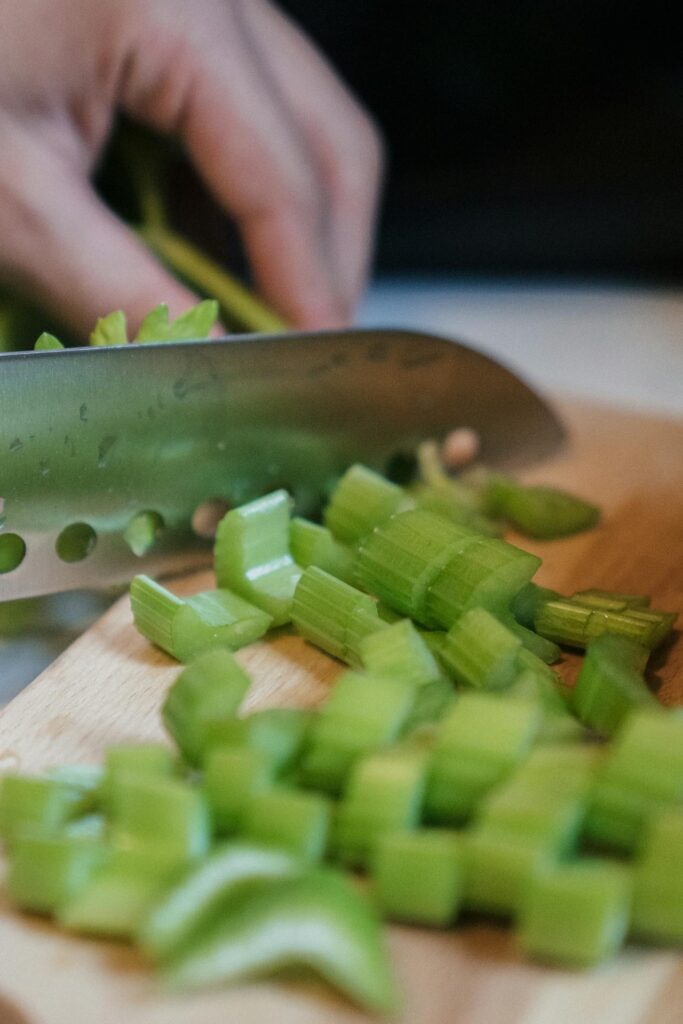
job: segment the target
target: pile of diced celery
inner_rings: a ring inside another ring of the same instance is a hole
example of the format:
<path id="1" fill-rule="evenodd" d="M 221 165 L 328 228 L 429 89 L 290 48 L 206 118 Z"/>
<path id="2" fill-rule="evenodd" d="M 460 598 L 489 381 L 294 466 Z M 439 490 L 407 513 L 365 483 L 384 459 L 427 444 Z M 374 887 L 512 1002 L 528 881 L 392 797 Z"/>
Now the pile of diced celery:
<path id="1" fill-rule="evenodd" d="M 408 491 L 357 465 L 340 480 L 325 511 L 324 526 L 293 517 L 287 492 L 276 492 L 227 513 L 218 529 L 215 550 L 217 589 L 182 599 L 142 575 L 130 587 L 134 620 L 141 634 L 186 665 L 166 695 L 161 716 L 174 745 L 144 744 L 110 748 L 102 770 L 69 768 L 37 778 L 6 774 L 0 790 L 0 832 L 8 853 L 7 893 L 22 909 L 51 915 L 68 930 L 133 940 L 172 984 L 187 987 L 222 983 L 292 967 L 312 970 L 352 999 L 382 1013 L 396 1008 L 397 995 L 380 923 L 382 918 L 437 928 L 452 928 L 463 914 L 483 914 L 510 921 L 522 952 L 543 962 L 591 966 L 613 955 L 627 938 L 683 945 L 683 716 L 657 702 L 643 678 L 648 658 L 671 634 L 674 615 L 650 609 L 646 599 L 591 590 L 564 597 L 531 582 L 541 559 L 443 514 L 424 490 Z M 240 714 L 251 680 L 231 653 L 290 621 L 302 637 L 349 665 L 318 710 L 277 708 Z M 561 646 L 586 649 L 575 689 L 564 687 L 551 665 L 561 658 Z M 537 516 L 539 495 L 534 492 L 530 516 Z"/>

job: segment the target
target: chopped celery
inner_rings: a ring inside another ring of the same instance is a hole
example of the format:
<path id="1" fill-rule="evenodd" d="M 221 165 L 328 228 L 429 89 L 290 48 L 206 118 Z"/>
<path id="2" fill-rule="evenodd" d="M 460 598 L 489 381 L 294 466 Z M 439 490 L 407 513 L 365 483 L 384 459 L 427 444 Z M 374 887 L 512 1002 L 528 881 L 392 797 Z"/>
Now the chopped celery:
<path id="1" fill-rule="evenodd" d="M 295 564 L 289 549 L 290 508 L 292 499 L 286 491 L 279 490 L 227 512 L 218 527 L 214 552 L 215 570 L 219 586 L 231 589 L 270 615 L 274 625 L 278 626 L 290 621 L 293 595 L 302 570 Z"/>
<path id="2" fill-rule="evenodd" d="M 324 512 L 325 524 L 339 541 L 349 544 L 355 544 L 402 508 L 411 506 L 412 502 L 402 488 L 364 466 L 357 464 L 350 467 L 337 483 Z"/>
<path id="3" fill-rule="evenodd" d="M 651 599 L 647 596 L 605 591 L 595 587 L 573 593 L 569 600 L 587 607 L 609 611 L 623 611 L 627 609 L 648 609 Z"/>
<path id="4" fill-rule="evenodd" d="M 24 909 L 44 913 L 52 913 L 60 906 L 73 898 L 87 883 L 93 873 L 106 857 L 106 850 L 101 843 L 71 836 L 59 835 L 48 836 L 26 832 L 17 836 L 13 844 L 6 884 L 7 892 L 13 902 Z"/>
<path id="5" fill-rule="evenodd" d="M 580 604 L 573 599 L 557 598 L 540 602 L 534 618 L 534 627 L 540 635 L 559 643 L 582 648 L 591 640 L 606 633 L 614 634 L 631 639 L 650 649 L 660 646 L 668 636 L 675 620 L 675 614 L 646 609 L 626 607 L 622 612 Z"/>
<path id="6" fill-rule="evenodd" d="M 206 752 L 215 746 L 231 746 L 246 747 L 261 751 L 269 757 L 275 770 L 279 773 L 289 770 L 297 760 L 303 749 L 314 716 L 313 712 L 294 708 L 271 708 L 256 712 L 242 718 L 232 717 L 209 722 L 207 727 Z"/>
<path id="7" fill-rule="evenodd" d="M 128 773 L 143 775 L 170 776 L 175 773 L 175 762 L 171 749 L 159 743 L 149 743 L 147 744 L 127 744 L 108 748 L 105 755 L 105 771 L 102 781 L 102 793 L 105 803 L 116 786 L 120 777 Z"/>
<path id="8" fill-rule="evenodd" d="M 243 819 L 244 837 L 254 842 L 283 849 L 308 864 L 318 862 L 325 854 L 330 826 L 331 809 L 329 800 L 318 794 L 279 787 L 253 794 L 246 806 Z"/>
<path id="9" fill-rule="evenodd" d="M 183 781 L 152 774 L 129 773 L 120 772 L 110 780 L 109 799 L 111 829 L 110 838 L 115 846 L 123 850 L 139 851 L 152 855 L 162 864 L 177 865 L 206 854 L 210 843 L 210 825 L 207 804 L 200 790 Z"/>
<path id="10" fill-rule="evenodd" d="M 636 936 L 660 943 L 683 944 L 683 876 L 680 869 L 683 859 L 683 810 L 680 806 L 657 815 L 650 822 L 642 839 L 634 870 L 634 886 L 631 928 Z"/>
<path id="11" fill-rule="evenodd" d="M 304 967 L 315 972 L 356 1002 L 370 1010 L 389 1013 L 397 1008 L 397 995 L 379 922 L 366 902 L 349 881 L 333 872 L 318 870 L 301 878 L 274 882 L 234 903 L 231 909 L 209 930 L 171 962 L 166 972 L 167 980 L 176 987 L 192 988 L 259 977 L 291 967 Z"/>
<path id="12" fill-rule="evenodd" d="M 522 587 L 512 600 L 511 607 L 512 613 L 520 624 L 530 629 L 535 629 L 535 617 L 542 605 L 548 601 L 562 598 L 558 592 L 541 586 L 531 581 Z"/>
<path id="13" fill-rule="evenodd" d="M 143 319 L 134 340 L 138 343 L 195 340 L 208 337 L 216 321 L 218 314 L 218 303 L 213 299 L 207 299 L 198 303 L 179 316 L 173 321 L 169 323 L 169 312 L 166 304 L 160 304 Z"/>
<path id="14" fill-rule="evenodd" d="M 96 325 L 90 335 L 89 344 L 96 347 L 122 345 L 128 344 L 127 324 L 125 313 L 119 309 L 97 320 Z"/>
<path id="15" fill-rule="evenodd" d="M 426 783 L 427 759 L 425 751 L 417 749 L 399 749 L 379 751 L 358 761 L 351 772 L 341 801 L 337 810 L 334 838 L 335 855 L 344 863 L 355 866 L 365 866 L 372 855 L 377 839 L 386 834 L 418 827 Z"/>
<path id="16" fill-rule="evenodd" d="M 380 675 L 400 675 L 411 680 L 417 686 L 423 686 L 438 680 L 442 674 L 437 663 L 426 642 L 420 635 L 410 620 L 404 619 L 387 626 L 387 628 L 368 635 L 360 643 L 360 653 L 365 668 Z"/>
<path id="17" fill-rule="evenodd" d="M 588 642 L 585 658 L 572 694 L 572 706 L 582 722 L 605 736 L 611 736 L 632 710 L 639 707 L 660 708 L 659 703 L 647 687 L 642 671 L 649 655 L 647 648 L 623 636 L 605 634 Z"/>
<path id="18" fill-rule="evenodd" d="M 131 939 L 136 935 L 143 921 L 173 878 L 175 868 L 147 851 L 135 850 L 118 850 L 112 852 L 81 888 L 57 909 L 57 921 L 67 929 L 92 935 L 124 939 Z"/>
<path id="19" fill-rule="evenodd" d="M 599 521 L 600 513 L 597 507 L 560 489 L 546 486 L 525 486 L 511 478 L 498 473 L 491 473 L 485 495 L 485 508 L 488 513 L 505 519 L 527 536 L 546 539 L 562 537 L 589 529 Z"/>
<path id="20" fill-rule="evenodd" d="M 441 621 L 434 621 L 425 608 L 428 588 L 455 554 L 480 540 L 480 535 L 467 528 L 451 523 L 439 516 L 424 510 L 417 509 L 399 513 L 378 527 L 360 542 L 355 572 L 360 584 L 391 607 L 429 627 L 444 625 Z"/>
<path id="21" fill-rule="evenodd" d="M 541 724 L 541 711 L 535 703 L 518 699 L 511 700 L 484 693 L 468 693 L 462 695 L 438 726 L 435 739 L 435 748 L 426 792 L 426 813 L 429 820 L 437 824 L 456 824 L 468 820 L 483 796 L 522 760 L 527 753 Z"/>
<path id="22" fill-rule="evenodd" d="M 161 712 L 164 725 L 177 744 L 185 759 L 192 765 L 200 764 L 204 756 L 212 726 L 226 719 L 231 720 L 245 697 L 250 685 L 249 677 L 243 668 L 239 665 L 230 651 L 224 648 L 216 648 L 205 652 L 193 660 L 179 675 L 167 693 Z"/>
<path id="23" fill-rule="evenodd" d="M 562 795 L 551 789 L 527 784 L 513 777 L 486 797 L 478 809 L 477 817 L 478 829 L 511 837 L 526 838 L 543 842 L 551 850 L 559 854 L 571 852 L 576 846 L 587 803 L 587 796 L 567 793 Z"/>
<path id="24" fill-rule="evenodd" d="M 262 637 L 272 625 L 272 617 L 231 591 L 223 589 L 201 593 L 184 600 L 177 597 L 148 577 L 140 574 L 134 578 L 130 588 L 131 606 L 136 627 L 150 641 L 181 662 L 186 662 L 215 647 L 225 647 L 235 650 Z"/>
<path id="25" fill-rule="evenodd" d="M 483 608 L 476 607 L 469 610 L 460 617 L 446 635 L 442 650 L 442 660 L 457 683 L 468 688 L 495 690 L 505 689 L 512 683 L 517 673 L 518 656 L 522 642 L 495 617 Z"/>
<path id="26" fill-rule="evenodd" d="M 378 837 L 372 861 L 373 890 L 376 902 L 382 913 L 395 920 L 438 927 L 447 927 L 455 918 L 462 898 L 464 875 L 462 840 L 456 833 L 437 829 L 420 829 L 410 832 L 394 832 Z"/>
<path id="27" fill-rule="evenodd" d="M 189 868 L 187 872 L 154 907 L 142 923 L 137 939 L 143 950 L 155 960 L 163 960 L 187 944 L 189 939 L 206 931 L 207 927 L 228 909 L 236 894 L 251 884 L 295 875 L 302 872 L 302 864 L 298 859 L 285 851 L 268 849 L 241 840 L 226 843 L 218 847 L 203 860 Z"/>
<path id="28" fill-rule="evenodd" d="M 47 332 L 42 332 L 34 344 L 34 350 L 36 351 L 59 350 L 64 348 L 64 345 L 53 335 Z"/>
<path id="29" fill-rule="evenodd" d="M 465 883 L 464 888 L 464 902 L 468 908 L 496 915 L 515 916 L 523 904 L 531 881 L 554 857 L 553 849 L 546 839 L 537 835 L 477 827 L 465 833 L 463 846 Z"/>
<path id="30" fill-rule="evenodd" d="M 615 954 L 623 942 L 628 924 L 631 882 L 628 869 L 615 862 L 586 859 L 574 863 L 549 866 L 532 878 L 521 907 L 519 939 L 523 950 L 539 959 L 572 966 L 593 966 Z"/>
<path id="31" fill-rule="evenodd" d="M 560 661 L 562 653 L 559 645 L 517 622 L 512 612 L 497 614 L 500 621 L 516 636 L 520 639 L 524 648 L 548 665 Z"/>
<path id="32" fill-rule="evenodd" d="M 51 835 L 56 833 L 66 822 L 89 810 L 92 805 L 92 795 L 81 787 L 58 779 L 42 778 L 7 774 L 0 779 L 0 837 L 11 847 L 14 841 L 26 830 L 36 834 Z"/>
<path id="33" fill-rule="evenodd" d="M 291 553 L 298 566 L 305 568 L 314 565 L 348 584 L 354 584 L 355 580 L 354 566 L 355 554 L 353 549 L 337 540 L 328 528 L 300 517 L 295 517 L 291 520 L 289 537 Z"/>
<path id="34" fill-rule="evenodd" d="M 552 793 L 561 798 L 569 796 L 588 799 L 605 759 L 604 746 L 596 744 L 558 744 L 535 747 L 515 771 L 510 780 L 510 784 L 516 784 L 545 793 Z"/>
<path id="35" fill-rule="evenodd" d="M 298 632 L 307 640 L 339 659 L 356 664 L 360 662 L 359 645 L 367 634 L 387 628 L 387 624 L 378 615 L 376 605 L 372 598 L 317 567 L 311 565 L 303 573 L 295 590 L 292 609 L 292 621 Z"/>
<path id="36" fill-rule="evenodd" d="M 358 757 L 394 741 L 402 734 L 415 704 L 415 687 L 409 679 L 349 671 L 339 678 L 311 730 L 310 741 L 300 766 L 301 777 L 306 784 L 334 793 L 340 790 L 352 765 Z"/>
<path id="37" fill-rule="evenodd" d="M 272 760 L 268 754 L 261 750 L 227 746 L 210 749 L 205 762 L 204 786 L 216 831 L 223 835 L 234 833 L 242 826 L 244 812 L 253 795 L 271 786 L 275 772 Z"/>

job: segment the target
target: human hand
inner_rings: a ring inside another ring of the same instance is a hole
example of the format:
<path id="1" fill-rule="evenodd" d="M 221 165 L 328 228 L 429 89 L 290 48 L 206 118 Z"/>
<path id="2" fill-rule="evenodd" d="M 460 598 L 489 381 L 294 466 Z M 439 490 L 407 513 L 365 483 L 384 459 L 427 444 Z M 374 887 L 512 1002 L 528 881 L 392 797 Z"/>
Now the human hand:
<path id="1" fill-rule="evenodd" d="M 162 133 L 180 137 L 208 188 L 238 225 L 258 289 L 288 322 L 305 329 L 337 326 L 350 321 L 367 273 L 381 173 L 381 147 L 373 125 L 310 42 L 269 0 L 3 0 L 0 40 L 0 279 L 30 294 L 79 333 L 86 333 L 100 314 L 122 307 L 133 325 L 161 301 L 176 315 L 196 299 L 164 270 L 134 234 L 102 204 L 88 180 L 107 139 L 117 109 Z"/>

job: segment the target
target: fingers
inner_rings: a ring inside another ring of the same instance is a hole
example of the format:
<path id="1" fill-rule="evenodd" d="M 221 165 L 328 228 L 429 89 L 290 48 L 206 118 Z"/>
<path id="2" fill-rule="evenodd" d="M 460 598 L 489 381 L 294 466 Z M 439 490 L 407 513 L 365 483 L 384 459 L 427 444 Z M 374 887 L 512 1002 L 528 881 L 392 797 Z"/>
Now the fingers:
<path id="1" fill-rule="evenodd" d="M 136 237 L 100 202 L 84 178 L 60 162 L 58 155 L 42 146 L 39 140 L 7 130 L 0 172 L 0 235 L 4 240 L 0 259 L 0 272 L 24 289 L 83 337 L 87 337 L 97 318 L 117 308 L 125 310 L 132 332 L 143 317 L 160 302 L 167 302 L 173 316 L 183 311 L 197 299 L 173 278 L 156 261 Z"/>
<path id="2" fill-rule="evenodd" d="M 348 322 L 367 255 L 369 229 L 365 227 L 367 204 L 357 212 L 345 242 L 343 232 L 331 222 L 339 217 L 330 198 L 330 176 L 299 115 L 293 109 L 254 34 L 245 3 L 206 0 L 200 5 L 175 4 L 145 5 L 145 26 L 132 41 L 123 90 L 123 102 L 128 112 L 162 130 L 181 133 L 198 168 L 215 195 L 238 222 L 256 282 L 263 294 L 291 323 L 303 327 L 332 327 Z M 295 59 L 301 61 L 299 91 L 317 91 L 319 72 L 311 75 L 311 53 L 305 47 L 303 59 L 297 49 Z M 341 260 L 339 253 L 350 248 L 356 255 Z M 153 34 L 154 46 L 144 44 Z"/>

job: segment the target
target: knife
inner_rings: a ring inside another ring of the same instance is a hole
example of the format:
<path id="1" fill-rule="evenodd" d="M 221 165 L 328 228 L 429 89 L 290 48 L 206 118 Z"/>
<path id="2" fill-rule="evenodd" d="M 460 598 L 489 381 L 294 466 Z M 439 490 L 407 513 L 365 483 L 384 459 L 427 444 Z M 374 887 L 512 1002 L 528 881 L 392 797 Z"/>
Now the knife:
<path id="1" fill-rule="evenodd" d="M 442 438 L 452 428 L 466 424 L 481 433 L 481 459 L 491 465 L 528 463 L 551 454 L 563 442 L 563 427 L 545 402 L 508 369 L 463 343 L 405 330 L 351 330 L 318 333 L 236 336 L 206 341 L 0 354 L 0 601 L 125 582 L 140 571 L 153 575 L 184 570 L 207 561 L 207 518 L 279 486 L 292 491 L 299 514 L 315 514 L 338 475 L 355 460 L 386 472 L 411 453 L 423 438 Z"/>

